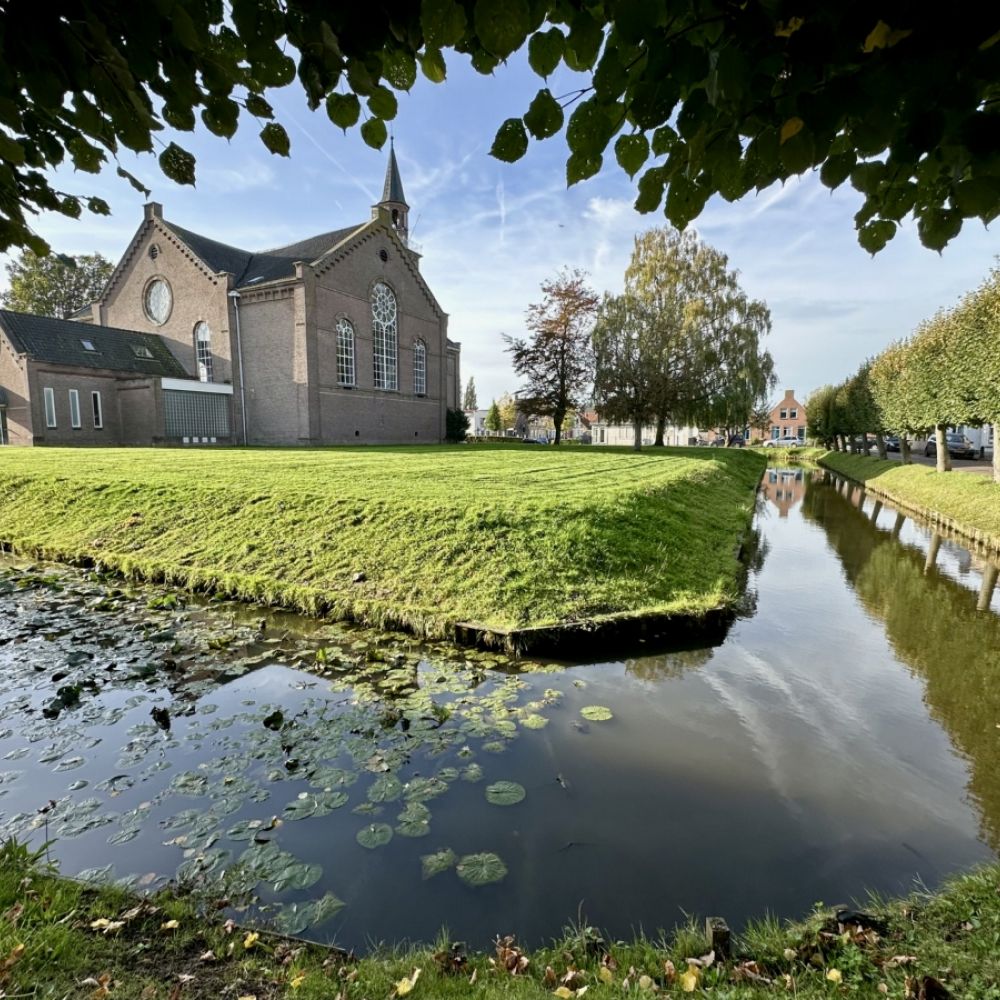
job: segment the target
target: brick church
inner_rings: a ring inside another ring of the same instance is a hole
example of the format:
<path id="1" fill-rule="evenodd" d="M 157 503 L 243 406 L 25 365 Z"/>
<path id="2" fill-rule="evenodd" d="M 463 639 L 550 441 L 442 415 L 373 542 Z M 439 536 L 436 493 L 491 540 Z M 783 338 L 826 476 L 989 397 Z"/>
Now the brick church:
<path id="1" fill-rule="evenodd" d="M 316 445 L 358 443 L 435 443 L 445 439 L 446 410 L 460 406 L 460 345 L 447 338 L 447 317 L 420 272 L 420 255 L 408 246 L 408 211 L 394 151 L 391 147 L 382 196 L 366 221 L 273 249 L 253 252 L 227 245 L 165 220 L 159 203 L 146 204 L 143 220 L 99 299 L 66 321 L 0 310 L 0 444 L 114 445 L 187 444 Z"/>

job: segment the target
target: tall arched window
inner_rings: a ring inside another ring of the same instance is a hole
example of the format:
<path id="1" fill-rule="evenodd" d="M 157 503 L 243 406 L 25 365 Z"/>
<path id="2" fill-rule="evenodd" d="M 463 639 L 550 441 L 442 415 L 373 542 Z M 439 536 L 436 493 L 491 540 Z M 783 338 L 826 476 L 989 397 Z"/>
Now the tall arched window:
<path id="1" fill-rule="evenodd" d="M 423 342 L 419 340 L 415 342 L 413 349 L 413 377 L 414 381 L 413 390 L 416 395 L 425 395 L 427 382 L 426 377 L 426 348 Z"/>
<path id="2" fill-rule="evenodd" d="M 337 376 L 338 384 L 344 386 L 352 386 L 356 385 L 355 373 L 354 329 L 351 323 L 344 317 L 337 321 L 336 329 L 337 335 Z"/>
<path id="3" fill-rule="evenodd" d="M 396 298 L 391 289 L 382 281 L 374 286 L 372 294 L 372 306 L 374 353 L 374 385 L 375 389 L 398 390 L 397 351 L 397 305 Z"/>
<path id="4" fill-rule="evenodd" d="M 210 329 L 207 323 L 200 320 L 195 326 L 194 333 L 198 377 L 200 381 L 208 383 L 213 382 L 213 360 L 211 348 L 211 336 Z"/>

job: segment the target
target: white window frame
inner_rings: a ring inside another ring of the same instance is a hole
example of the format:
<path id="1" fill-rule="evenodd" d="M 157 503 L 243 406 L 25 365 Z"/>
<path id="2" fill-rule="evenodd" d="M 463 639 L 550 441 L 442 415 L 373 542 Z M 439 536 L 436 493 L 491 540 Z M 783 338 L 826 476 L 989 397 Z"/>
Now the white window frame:
<path id="1" fill-rule="evenodd" d="M 413 351 L 413 383 L 414 395 L 425 396 L 427 392 L 427 354 L 426 345 L 418 339 L 414 344 Z"/>
<path id="2" fill-rule="evenodd" d="M 103 406 L 100 391 L 92 391 L 91 394 L 93 425 L 94 429 L 103 429 Z"/>
<path id="3" fill-rule="evenodd" d="M 68 393 L 69 399 L 70 424 L 72 429 L 81 429 L 82 425 L 79 390 L 75 389 L 70 389 Z"/>
<path id="4" fill-rule="evenodd" d="M 53 388 L 49 387 L 44 387 L 43 393 L 46 427 L 50 429 L 56 429 L 58 425 L 55 402 L 55 392 Z"/>
<path id="5" fill-rule="evenodd" d="M 339 318 L 336 325 L 336 357 L 337 379 L 338 386 L 356 386 L 355 343 L 355 334 L 353 326 L 347 318 Z"/>
<path id="6" fill-rule="evenodd" d="M 797 408 L 793 408 L 789 410 L 789 419 L 797 419 Z"/>
<path id="7" fill-rule="evenodd" d="M 387 284 L 380 281 L 373 287 L 371 297 L 373 341 L 373 384 L 375 389 L 387 391 L 398 391 L 398 304 L 395 294 Z"/>
<path id="8" fill-rule="evenodd" d="M 199 321 L 195 324 L 194 331 L 196 366 L 199 381 L 205 383 L 214 383 L 214 366 L 211 345 L 211 330 L 206 321 Z M 203 331 L 206 336 L 201 336 Z"/>

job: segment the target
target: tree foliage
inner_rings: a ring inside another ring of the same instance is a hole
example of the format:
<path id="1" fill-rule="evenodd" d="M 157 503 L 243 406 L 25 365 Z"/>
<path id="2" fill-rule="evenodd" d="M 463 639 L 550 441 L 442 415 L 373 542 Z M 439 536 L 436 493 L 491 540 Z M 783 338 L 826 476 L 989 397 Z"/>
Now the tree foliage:
<path id="1" fill-rule="evenodd" d="M 463 409 L 470 412 L 475 411 L 478 407 L 477 393 L 474 378 L 470 376 L 463 397 Z"/>
<path id="2" fill-rule="evenodd" d="M 12 310 L 65 319 L 99 297 L 112 273 L 114 265 L 100 254 L 83 255 L 72 257 L 61 255 L 38 256 L 30 250 L 23 252 L 6 267 L 10 286 L 3 296 L 3 305 Z"/>
<path id="3" fill-rule="evenodd" d="M 460 409 L 454 409 L 448 408 L 446 415 L 446 441 L 458 443 L 465 440 L 470 424 L 468 416 Z"/>
<path id="4" fill-rule="evenodd" d="M 567 414 L 581 406 L 585 391 L 592 385 L 593 371 L 591 331 L 599 300 L 582 271 L 563 269 L 556 278 L 541 283 L 542 300 L 528 307 L 525 324 L 532 334 L 528 339 L 503 335 L 515 372 L 527 381 L 519 402 L 522 409 L 529 414 L 552 417 L 554 424 L 556 446 L 561 442 L 562 423 Z"/>
<path id="5" fill-rule="evenodd" d="M 569 184 L 596 175 L 609 151 L 638 185 L 637 209 L 648 213 L 663 205 L 668 220 L 680 229 L 698 216 L 713 193 L 730 200 L 814 168 L 831 189 L 849 181 L 863 199 L 855 220 L 861 246 L 876 253 L 912 215 L 924 245 L 940 250 L 970 217 L 989 222 L 1000 210 L 1000 164 L 996 156 L 997 116 L 1000 112 L 1000 33 L 990 4 L 967 5 L 950 17 L 931 5 L 892 3 L 875 10 L 864 0 L 827 4 L 734 3 L 729 0 L 558 0 L 425 0 L 411 4 L 357 5 L 298 0 L 179 0 L 150 4 L 81 0 L 71 8 L 18 1 L 5 6 L 0 32 L 5 57 L 0 80 L 0 251 L 15 246 L 48 251 L 28 220 L 37 211 L 109 214 L 103 199 L 53 188 L 50 170 L 67 161 L 77 170 L 94 174 L 111 163 L 139 191 L 145 186 L 118 163 L 120 150 L 157 154 L 162 171 L 177 183 L 194 184 L 196 160 L 183 146 L 159 132 L 192 132 L 199 124 L 225 140 L 250 120 L 269 152 L 288 156 L 292 144 L 267 98 L 297 80 L 310 110 L 323 107 L 333 123 L 380 149 L 399 106 L 397 93 L 410 91 L 419 72 L 434 83 L 446 79 L 448 51 L 487 75 L 526 43 L 529 64 L 544 83 L 523 114 L 501 123 L 491 153 L 505 162 L 522 158 L 531 144 L 565 131 Z M 547 81 L 562 66 L 584 75 L 579 89 L 554 96 Z"/>
<path id="6" fill-rule="evenodd" d="M 484 423 L 485 429 L 491 432 L 496 433 L 502 430 L 503 426 L 499 409 L 497 402 L 493 400 L 485 418 Z"/>

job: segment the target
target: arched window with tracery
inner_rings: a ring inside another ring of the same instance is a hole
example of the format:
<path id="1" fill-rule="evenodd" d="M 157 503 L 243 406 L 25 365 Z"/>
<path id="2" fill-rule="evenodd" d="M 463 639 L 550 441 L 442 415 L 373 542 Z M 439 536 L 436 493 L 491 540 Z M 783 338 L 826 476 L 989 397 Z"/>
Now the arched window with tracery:
<path id="1" fill-rule="evenodd" d="M 427 390 L 427 379 L 426 348 L 423 342 L 419 340 L 415 342 L 413 350 L 413 375 L 414 383 L 413 390 L 416 395 L 425 395 Z"/>
<path id="2" fill-rule="evenodd" d="M 372 293 L 372 309 L 374 352 L 374 385 L 375 389 L 398 390 L 397 331 L 397 300 L 389 286 L 379 281 L 374 287 Z"/>
<path id="3" fill-rule="evenodd" d="M 356 385 L 354 328 L 346 318 L 340 318 L 336 324 L 337 342 L 337 381 L 340 386 L 352 386 Z"/>
<path id="4" fill-rule="evenodd" d="M 207 323 L 199 320 L 194 329 L 194 333 L 198 379 L 203 382 L 209 383 L 213 382 L 213 360 L 211 346 L 211 336 L 210 329 Z"/>

